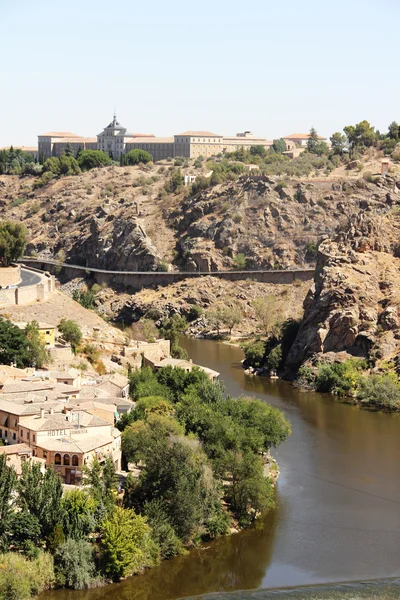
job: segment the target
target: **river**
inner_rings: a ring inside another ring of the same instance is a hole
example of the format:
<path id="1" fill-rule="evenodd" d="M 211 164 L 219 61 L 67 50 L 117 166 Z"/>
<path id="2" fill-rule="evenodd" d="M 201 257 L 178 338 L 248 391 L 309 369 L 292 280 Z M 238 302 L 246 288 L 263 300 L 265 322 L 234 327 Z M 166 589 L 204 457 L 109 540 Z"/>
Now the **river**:
<path id="1" fill-rule="evenodd" d="M 54 591 L 45 595 L 48 600 L 99 600 L 109 596 L 119 600 L 167 600 L 219 592 L 210 598 L 224 600 L 277 598 L 270 588 L 305 586 L 337 582 L 395 578 L 400 574 L 400 415 L 376 413 L 339 403 L 328 396 L 302 392 L 285 382 L 247 376 L 240 365 L 242 351 L 232 346 L 205 340 L 185 339 L 183 343 L 194 362 L 219 371 L 229 393 L 235 396 L 246 394 L 264 399 L 283 411 L 292 424 L 293 435 L 274 452 L 281 471 L 277 489 L 277 508 L 253 528 L 215 541 L 147 572 L 143 576 L 130 578 L 122 583 L 85 592 Z M 298 598 L 377 598 L 381 599 L 400 598 L 400 582 L 390 582 L 357 586 L 293 590 L 283 597 Z M 237 590 L 259 590 L 263 591 L 231 593 Z"/>

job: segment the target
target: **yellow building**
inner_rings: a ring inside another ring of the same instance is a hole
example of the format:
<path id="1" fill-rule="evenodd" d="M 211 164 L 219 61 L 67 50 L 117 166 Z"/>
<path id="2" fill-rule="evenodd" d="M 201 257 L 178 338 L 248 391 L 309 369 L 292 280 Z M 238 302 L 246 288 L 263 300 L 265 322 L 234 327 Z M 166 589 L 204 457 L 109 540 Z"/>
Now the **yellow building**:
<path id="1" fill-rule="evenodd" d="M 55 343 L 55 327 L 51 325 L 44 323 L 38 323 L 39 334 L 41 339 L 45 344 L 47 348 L 54 347 Z M 24 330 L 28 324 L 27 322 L 18 322 L 14 324 Z"/>

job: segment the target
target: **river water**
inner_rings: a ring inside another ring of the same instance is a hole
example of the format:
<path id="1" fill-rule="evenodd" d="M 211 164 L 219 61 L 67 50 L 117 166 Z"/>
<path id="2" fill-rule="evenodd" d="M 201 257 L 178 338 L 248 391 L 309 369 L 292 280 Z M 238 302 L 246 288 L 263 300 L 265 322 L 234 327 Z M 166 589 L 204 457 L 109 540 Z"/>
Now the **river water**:
<path id="1" fill-rule="evenodd" d="M 119 600 L 164 600 L 213 594 L 209 600 L 260 600 L 278 596 L 271 589 L 331 583 L 395 578 L 400 576 L 400 415 L 375 413 L 340 403 L 327 396 L 302 392 L 285 382 L 247 376 L 239 364 L 243 353 L 236 347 L 205 340 L 185 339 L 183 343 L 194 362 L 219 371 L 229 393 L 236 396 L 245 394 L 260 397 L 283 411 L 292 424 L 293 435 L 274 452 L 281 471 L 277 489 L 277 508 L 253 528 L 215 541 L 191 552 L 186 556 L 165 562 L 141 576 L 131 578 L 119 584 L 85 592 L 57 591 L 45 595 L 50 600 L 99 600 L 109 596 Z M 307 589 L 280 593 L 278 597 L 299 599 L 374 598 L 385 599 L 400 598 L 400 581 L 363 585 Z"/>

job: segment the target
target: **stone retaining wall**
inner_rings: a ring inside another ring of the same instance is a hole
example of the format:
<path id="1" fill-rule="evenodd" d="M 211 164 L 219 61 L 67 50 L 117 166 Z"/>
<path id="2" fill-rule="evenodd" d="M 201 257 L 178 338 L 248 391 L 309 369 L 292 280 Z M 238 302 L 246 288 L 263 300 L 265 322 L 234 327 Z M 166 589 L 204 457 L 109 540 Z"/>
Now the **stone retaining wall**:
<path id="1" fill-rule="evenodd" d="M 26 265 L 25 269 L 34 271 L 40 276 L 41 282 L 33 285 L 0 290 L 0 306 L 19 305 L 24 305 L 47 300 L 56 290 L 55 277 L 47 272 L 43 272 Z M 20 266 L 18 266 L 18 272 L 20 272 Z"/>
<path id="2" fill-rule="evenodd" d="M 210 276 L 230 281 L 250 280 L 264 283 L 283 284 L 292 284 L 295 280 L 306 281 L 313 281 L 314 269 L 283 270 L 235 271 L 201 272 L 138 272 L 108 271 L 95 268 L 81 267 L 75 265 L 59 264 L 55 261 L 47 261 L 25 258 L 24 264 L 33 265 L 37 268 L 60 274 L 67 279 L 89 276 L 99 284 L 105 283 L 110 286 L 114 284 L 122 285 L 134 291 L 138 291 L 143 288 L 160 285 L 162 286 L 186 279 Z"/>
<path id="3" fill-rule="evenodd" d="M 0 267 L 0 286 L 3 288 L 10 285 L 16 285 L 20 282 L 21 278 L 21 269 L 20 265 L 15 265 L 17 266 Z"/>

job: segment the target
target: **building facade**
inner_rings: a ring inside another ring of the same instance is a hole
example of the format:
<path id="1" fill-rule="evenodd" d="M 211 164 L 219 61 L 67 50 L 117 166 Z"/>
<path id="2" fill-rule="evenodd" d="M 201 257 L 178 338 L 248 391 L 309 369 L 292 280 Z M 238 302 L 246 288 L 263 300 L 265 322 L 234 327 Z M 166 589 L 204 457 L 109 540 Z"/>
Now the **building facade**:
<path id="1" fill-rule="evenodd" d="M 69 132 L 49 132 L 38 136 L 38 154 L 45 159 L 53 156 L 58 157 L 64 153 L 68 145 L 75 154 L 80 150 L 90 149 L 103 151 L 110 155 L 114 160 L 119 160 L 121 155 L 135 149 L 141 149 L 150 153 L 155 161 L 176 157 L 191 158 L 195 159 L 201 157 L 207 158 L 227 152 L 232 152 L 241 148 L 248 149 L 253 145 L 261 145 L 268 149 L 273 143 L 262 137 L 256 136 L 248 131 L 231 136 L 225 136 L 207 131 L 188 131 L 169 137 L 157 137 L 153 134 L 135 133 L 129 133 L 125 127 L 119 123 L 115 114 L 113 120 L 94 138 L 85 138 Z"/>

